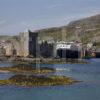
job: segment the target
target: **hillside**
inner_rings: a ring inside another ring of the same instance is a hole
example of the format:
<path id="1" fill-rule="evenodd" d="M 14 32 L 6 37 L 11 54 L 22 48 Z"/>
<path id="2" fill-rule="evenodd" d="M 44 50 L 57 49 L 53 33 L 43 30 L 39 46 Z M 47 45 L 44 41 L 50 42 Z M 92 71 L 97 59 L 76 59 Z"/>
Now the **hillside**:
<path id="1" fill-rule="evenodd" d="M 69 29 L 73 29 L 71 31 L 67 31 L 71 34 L 71 33 L 75 33 L 76 29 L 74 28 L 78 27 L 81 27 L 81 29 L 84 34 L 83 34 L 80 36 L 83 42 L 85 41 L 86 42 L 92 41 L 91 42 L 95 41 L 100 42 L 100 15 L 96 15 L 96 16 L 89 17 L 84 19 L 79 20 L 69 23 L 67 27 Z"/>
<path id="2" fill-rule="evenodd" d="M 43 29 L 35 31 L 39 33 L 39 40 L 43 40 L 54 39 L 56 41 L 66 40 L 67 41 L 76 41 L 77 39 L 75 33 L 77 33 L 77 28 L 75 27 L 80 27 L 80 31 L 81 35 L 80 33 L 79 36 L 82 42 L 86 42 L 84 43 L 91 42 L 97 42 L 97 43 L 100 48 L 100 14 L 86 18 L 75 21 L 70 22 L 68 25 L 60 27 L 56 27 Z M 19 41 L 19 40 L 18 36 L 0 36 L 0 40 L 4 39 L 5 40 L 15 40 Z"/>
<path id="3" fill-rule="evenodd" d="M 66 37 L 66 40 L 69 41 L 76 40 L 75 34 L 76 30 L 77 32 L 76 27 L 80 27 L 81 28 L 81 32 L 85 34 L 81 34 L 80 37 L 83 43 L 84 42 L 93 42 L 95 41 L 100 42 L 100 14 L 98 15 L 97 15 L 90 17 L 86 18 L 71 22 L 66 26 L 58 27 L 51 28 L 39 30 L 38 29 L 40 40 L 47 36 L 48 37 L 52 37 L 56 40 L 64 40 L 64 37 Z"/>
<path id="4" fill-rule="evenodd" d="M 4 41 L 3 40 L 10 42 L 8 41 L 14 41 L 12 42 L 17 41 L 19 41 L 19 36 L 11 36 L 3 35 L 1 36 L 0 37 L 0 41 Z"/>

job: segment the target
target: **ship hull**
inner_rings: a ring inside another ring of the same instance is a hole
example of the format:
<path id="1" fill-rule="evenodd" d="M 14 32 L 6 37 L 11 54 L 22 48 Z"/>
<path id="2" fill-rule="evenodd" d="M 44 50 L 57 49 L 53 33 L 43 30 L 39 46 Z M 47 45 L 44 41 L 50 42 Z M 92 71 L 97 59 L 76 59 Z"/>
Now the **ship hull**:
<path id="1" fill-rule="evenodd" d="M 57 52 L 57 56 L 61 58 L 70 58 L 75 59 L 76 58 L 80 58 L 80 51 L 76 50 L 64 49 L 58 49 Z"/>

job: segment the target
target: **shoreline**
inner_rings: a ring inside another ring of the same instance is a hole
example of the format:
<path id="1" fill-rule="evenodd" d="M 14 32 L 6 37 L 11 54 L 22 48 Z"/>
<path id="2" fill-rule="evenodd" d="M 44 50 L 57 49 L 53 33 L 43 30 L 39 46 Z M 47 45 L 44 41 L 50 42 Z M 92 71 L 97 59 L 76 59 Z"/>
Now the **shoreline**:
<path id="1" fill-rule="evenodd" d="M 64 64 L 69 63 L 73 64 L 77 63 L 82 64 L 87 64 L 88 62 L 84 60 L 86 59 L 71 59 L 61 58 L 63 59 L 57 58 L 59 59 L 55 58 L 29 58 L 15 57 L 6 57 L 6 58 L 1 60 L 0 62 L 13 62 L 17 63 L 15 62 L 19 63 L 23 63 L 27 64 L 25 63 L 34 64 Z"/>
<path id="2" fill-rule="evenodd" d="M 32 74 L 44 74 L 53 73 L 57 70 L 53 68 L 43 67 L 38 68 L 34 67 L 30 66 L 32 65 L 19 64 L 17 65 L 15 65 L 11 67 L 0 67 L 0 72 L 3 73 L 16 73 L 17 74 L 21 73 L 24 74 L 22 73 L 26 74 L 24 73 L 29 74 L 27 73 Z"/>
<path id="3" fill-rule="evenodd" d="M 15 75 L 10 78 L 6 80 L 0 80 L 0 85 L 14 85 L 19 86 L 30 87 L 45 86 L 52 86 L 67 85 L 71 85 L 79 82 L 81 81 L 78 81 L 66 76 L 47 76 L 49 77 L 41 76 L 36 76 L 30 75 L 32 76 L 22 75 Z"/>
<path id="4" fill-rule="evenodd" d="M 17 63 L 16 64 L 12 66 L 6 67 L 7 66 L 3 67 L 0 67 L 0 72 L 3 73 L 14 73 L 14 76 L 13 76 L 8 79 L 4 80 L 0 80 L 0 85 L 13 85 L 22 86 L 29 87 L 44 86 L 51 86 L 66 85 L 70 85 L 76 83 L 81 81 L 78 81 L 66 76 L 62 76 L 54 75 L 52 73 L 55 73 L 56 71 L 56 69 L 54 68 L 42 67 L 41 66 L 38 70 L 35 65 L 34 67 L 30 64 L 35 64 L 37 63 L 32 61 L 32 62 L 19 61 L 21 62 L 17 61 L 13 61 Z M 56 62 L 54 61 L 56 60 L 48 59 L 44 59 L 47 61 L 44 63 L 48 64 L 48 62 L 54 64 L 51 62 Z M 56 61 L 58 61 L 60 63 L 61 63 L 59 59 L 57 60 Z M 48 74 L 51 73 L 51 74 L 52 75 Z M 38 58 L 37 60 L 39 60 Z M 41 63 L 43 63 L 42 61 Z M 83 63 L 82 61 L 81 63 Z"/>

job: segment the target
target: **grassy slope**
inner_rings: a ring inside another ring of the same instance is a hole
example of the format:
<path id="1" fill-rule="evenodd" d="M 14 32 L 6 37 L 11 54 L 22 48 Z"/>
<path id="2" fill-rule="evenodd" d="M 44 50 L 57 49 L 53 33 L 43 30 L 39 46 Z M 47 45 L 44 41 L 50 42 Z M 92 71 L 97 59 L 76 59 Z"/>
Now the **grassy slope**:
<path id="1" fill-rule="evenodd" d="M 99 36 L 100 38 L 100 15 L 95 15 L 97 16 L 94 16 L 82 19 L 75 21 L 74 21 L 70 23 L 66 26 L 52 28 L 40 30 L 39 31 L 38 30 L 40 39 L 42 39 L 46 36 L 48 36 L 52 37 L 56 40 L 63 40 L 62 37 L 63 34 L 66 34 L 66 39 L 70 41 L 71 40 L 75 40 L 75 36 L 76 26 L 80 26 L 85 32 L 83 33 L 85 33 L 84 36 L 81 37 L 83 41 L 84 43 L 84 41 L 89 42 L 90 41 L 94 41 L 94 36 L 96 38 L 97 42 L 100 41 L 98 37 Z M 97 28 L 97 30 L 90 31 L 86 31 L 88 29 L 95 29 L 93 28 Z M 66 32 L 67 33 L 62 33 L 62 29 L 65 28 Z"/>

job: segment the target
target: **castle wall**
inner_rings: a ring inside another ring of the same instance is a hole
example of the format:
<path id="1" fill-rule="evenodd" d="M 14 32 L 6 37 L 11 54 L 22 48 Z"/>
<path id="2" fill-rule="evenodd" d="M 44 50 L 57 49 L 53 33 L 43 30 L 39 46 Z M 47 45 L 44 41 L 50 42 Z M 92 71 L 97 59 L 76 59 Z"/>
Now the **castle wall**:
<path id="1" fill-rule="evenodd" d="M 19 56 L 27 57 L 29 54 L 29 33 L 27 32 L 25 33 L 20 33 L 20 47 Z"/>

